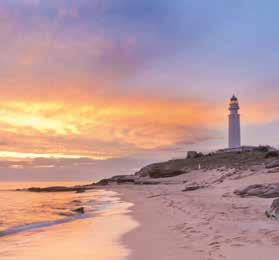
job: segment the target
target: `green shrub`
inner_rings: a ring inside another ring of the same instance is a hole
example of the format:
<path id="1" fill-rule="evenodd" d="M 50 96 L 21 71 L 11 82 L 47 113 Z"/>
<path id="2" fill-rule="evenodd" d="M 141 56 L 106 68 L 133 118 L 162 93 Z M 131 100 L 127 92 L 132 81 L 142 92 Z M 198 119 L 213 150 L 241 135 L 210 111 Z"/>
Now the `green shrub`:
<path id="1" fill-rule="evenodd" d="M 271 158 L 278 157 L 279 155 L 279 153 L 276 151 L 271 151 L 267 153 L 266 152 L 265 158 Z"/>
<path id="2" fill-rule="evenodd" d="M 255 150 L 261 152 L 268 153 L 269 151 L 269 147 L 267 146 L 260 145 L 262 146 L 258 146 Z"/>

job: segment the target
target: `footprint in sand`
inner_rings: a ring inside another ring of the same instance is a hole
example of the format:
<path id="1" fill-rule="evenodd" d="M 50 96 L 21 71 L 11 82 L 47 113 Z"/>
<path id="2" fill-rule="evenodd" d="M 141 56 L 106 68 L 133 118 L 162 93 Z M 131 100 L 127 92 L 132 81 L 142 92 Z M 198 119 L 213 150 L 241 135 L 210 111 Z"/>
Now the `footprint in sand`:
<path id="1" fill-rule="evenodd" d="M 207 245 L 212 246 L 219 245 L 220 243 L 218 241 L 214 241 L 210 243 Z"/>
<path id="2" fill-rule="evenodd" d="M 235 247 L 244 247 L 246 245 L 242 244 L 233 244 L 230 246 Z"/>
<path id="3" fill-rule="evenodd" d="M 191 230 L 190 233 L 194 233 L 197 234 L 202 232 L 195 230 Z"/>
<path id="4" fill-rule="evenodd" d="M 192 227 L 189 227 L 185 228 L 185 230 L 192 230 L 194 228 Z"/>

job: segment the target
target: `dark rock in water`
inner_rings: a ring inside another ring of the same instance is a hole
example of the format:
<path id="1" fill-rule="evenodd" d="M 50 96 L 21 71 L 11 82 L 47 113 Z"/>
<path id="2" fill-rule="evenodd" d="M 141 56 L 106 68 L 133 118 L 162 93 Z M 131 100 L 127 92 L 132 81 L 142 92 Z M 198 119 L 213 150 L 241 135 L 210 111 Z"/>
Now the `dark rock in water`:
<path id="1" fill-rule="evenodd" d="M 81 208 L 74 209 L 73 212 L 75 212 L 83 214 L 85 213 L 85 211 L 84 207 L 79 207 Z"/>
<path id="2" fill-rule="evenodd" d="M 273 183 L 271 184 L 261 184 L 251 185 L 241 190 L 238 190 L 234 191 L 235 194 L 241 196 L 241 197 L 245 197 L 254 196 L 264 198 L 274 198 L 279 197 L 279 183 Z"/>
<path id="3" fill-rule="evenodd" d="M 41 192 L 41 188 L 37 187 L 32 187 L 27 189 L 29 190 L 27 191 L 34 192 Z"/>
<path id="4" fill-rule="evenodd" d="M 72 203 L 76 203 L 77 204 L 81 203 L 81 200 L 73 200 Z"/>
<path id="5" fill-rule="evenodd" d="M 85 192 L 87 190 L 93 189 L 96 187 L 93 185 L 85 185 L 81 186 L 75 186 L 69 187 L 61 186 L 45 187 L 47 188 L 33 187 L 26 189 L 31 192 L 67 192 L 74 191 L 78 193 Z"/>
<path id="6" fill-rule="evenodd" d="M 270 209 L 265 212 L 266 216 L 270 218 L 279 219 L 279 199 L 275 199 L 272 203 L 271 207 L 270 208 Z"/>
<path id="7" fill-rule="evenodd" d="M 193 191 L 204 188 L 204 186 L 198 185 L 194 186 L 189 186 L 187 187 L 183 190 L 181 191 L 185 192 L 189 191 Z"/>
<path id="8" fill-rule="evenodd" d="M 87 190 L 84 188 L 78 188 L 76 191 L 76 193 L 83 193 Z"/>
<path id="9" fill-rule="evenodd" d="M 72 212 L 63 212 L 59 213 L 60 216 L 64 216 L 69 217 L 73 216 L 75 214 Z"/>

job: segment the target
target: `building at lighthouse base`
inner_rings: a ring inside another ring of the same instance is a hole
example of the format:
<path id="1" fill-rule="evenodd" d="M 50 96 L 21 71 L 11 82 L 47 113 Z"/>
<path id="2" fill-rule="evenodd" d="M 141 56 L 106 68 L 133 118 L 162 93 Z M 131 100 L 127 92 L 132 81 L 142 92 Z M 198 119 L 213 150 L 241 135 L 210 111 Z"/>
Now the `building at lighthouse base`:
<path id="1" fill-rule="evenodd" d="M 241 147 L 231 148 L 221 149 L 216 152 L 219 153 L 227 153 L 242 152 L 248 152 L 253 151 L 258 148 L 257 147 L 257 146 L 239 146 Z"/>

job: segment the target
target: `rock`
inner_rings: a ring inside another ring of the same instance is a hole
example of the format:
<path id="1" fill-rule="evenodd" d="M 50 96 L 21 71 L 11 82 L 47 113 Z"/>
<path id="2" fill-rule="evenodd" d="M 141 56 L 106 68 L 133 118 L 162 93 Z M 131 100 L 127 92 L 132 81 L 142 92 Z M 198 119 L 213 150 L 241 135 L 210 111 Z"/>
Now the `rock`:
<path id="1" fill-rule="evenodd" d="M 188 151 L 186 159 L 192 159 L 199 158 L 204 156 L 204 154 L 199 152 L 193 151 Z"/>
<path id="2" fill-rule="evenodd" d="M 271 207 L 270 208 L 270 209 L 265 212 L 266 216 L 270 218 L 279 219 L 279 199 L 275 199 L 272 203 Z"/>
<path id="3" fill-rule="evenodd" d="M 243 197 L 247 197 L 254 196 L 264 198 L 274 198 L 279 197 L 279 183 L 274 183 L 272 184 L 261 184 L 251 185 L 241 190 L 238 190 L 234 191 L 235 194 L 240 196 Z"/>
<path id="4" fill-rule="evenodd" d="M 43 188 L 37 187 L 32 187 L 27 189 L 27 191 L 34 192 L 67 192 L 74 191 L 78 193 L 85 192 L 87 190 L 94 189 L 94 186 L 90 185 L 85 185 L 83 186 L 74 186 L 70 187 L 60 186 L 55 186 Z"/>
<path id="5" fill-rule="evenodd" d="M 137 180 L 136 182 L 135 180 L 135 185 L 157 185 L 161 183 L 162 182 L 151 180 Z"/>
<path id="6" fill-rule="evenodd" d="M 79 207 L 81 208 L 74 209 L 73 212 L 75 212 L 83 214 L 85 213 L 85 211 L 84 207 Z"/>
<path id="7" fill-rule="evenodd" d="M 267 173 L 279 173 L 279 167 L 275 167 L 277 168 L 270 169 Z"/>
<path id="8" fill-rule="evenodd" d="M 124 175 L 122 176 L 118 176 L 116 179 L 114 176 L 114 180 L 119 184 L 131 183 L 133 184 L 137 178 L 136 176 L 132 175 Z"/>
<path id="9" fill-rule="evenodd" d="M 279 167 L 279 159 L 274 159 L 276 160 L 273 160 L 267 164 L 266 163 L 266 168 L 269 169 L 270 169 L 274 168 Z"/>
<path id="10" fill-rule="evenodd" d="M 266 159 L 270 158 L 279 157 L 279 153 L 276 151 L 269 151 L 271 152 L 267 152 L 265 156 Z"/>
<path id="11" fill-rule="evenodd" d="M 264 159 L 265 153 L 255 151 L 238 153 L 227 153 L 225 152 L 212 154 L 209 156 L 198 153 L 194 151 L 190 151 L 188 155 L 187 159 L 179 159 L 171 160 L 159 163 L 151 164 L 144 167 L 134 174 L 137 176 L 142 177 L 160 178 L 173 177 L 180 175 L 185 174 L 198 169 L 205 170 L 221 169 L 222 168 L 224 172 L 230 168 L 234 168 L 243 171 L 252 167 L 260 167 L 264 163 L 271 160 L 269 159 Z"/>
<path id="12" fill-rule="evenodd" d="M 138 177 L 134 175 L 116 175 L 118 176 L 114 176 L 108 179 L 105 179 L 101 180 L 95 184 L 99 186 L 108 185 L 112 183 L 122 184 L 129 183 L 134 183 L 135 181 Z"/>
<path id="13" fill-rule="evenodd" d="M 27 191 L 34 192 L 41 192 L 41 188 L 37 187 L 32 187 L 27 189 L 29 190 Z"/>
<path id="14" fill-rule="evenodd" d="M 261 152 L 266 153 L 270 151 L 270 147 L 269 146 L 265 146 L 261 145 L 260 146 L 253 148 L 256 150 L 254 151 L 258 151 Z"/>
<path id="15" fill-rule="evenodd" d="M 72 203 L 76 204 L 80 204 L 81 202 L 81 200 L 73 200 Z"/>
<path id="16" fill-rule="evenodd" d="M 194 186 L 190 186 L 186 187 L 183 191 L 182 189 L 182 192 L 193 191 L 204 188 L 206 186 L 196 185 Z"/>
<path id="17" fill-rule="evenodd" d="M 140 177 L 145 178 L 143 177 L 158 178 L 162 178 L 173 177 L 190 172 L 187 166 L 188 160 L 186 159 L 179 159 L 177 160 L 172 160 L 160 163 L 157 163 L 146 166 L 141 169 L 137 172 L 135 174 L 136 177 Z"/>
<path id="18" fill-rule="evenodd" d="M 78 188 L 76 191 L 76 193 L 83 193 L 87 190 L 84 188 Z"/>
<path id="19" fill-rule="evenodd" d="M 186 173 L 186 170 L 176 166 L 175 164 L 169 163 L 158 163 L 160 164 L 155 164 L 147 166 L 143 168 L 138 172 L 137 171 L 136 176 L 141 177 L 160 178 L 174 177 L 182 174 Z"/>
<path id="20" fill-rule="evenodd" d="M 72 212 L 60 212 L 62 213 L 58 213 L 58 215 L 62 216 L 71 217 L 75 214 Z"/>
<path id="21" fill-rule="evenodd" d="M 109 184 L 110 180 L 108 179 L 103 179 L 101 180 L 94 185 L 101 186 L 105 186 Z"/>
<path id="22" fill-rule="evenodd" d="M 188 151 L 187 153 L 187 157 L 185 158 L 190 159 L 192 159 L 197 157 L 198 156 L 198 152 L 194 151 Z"/>

